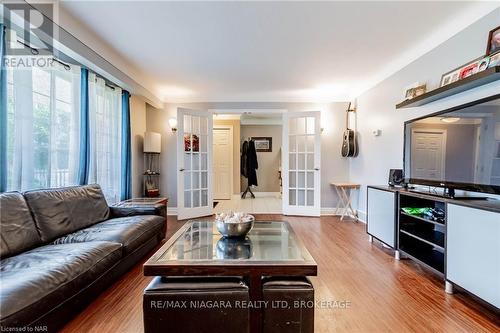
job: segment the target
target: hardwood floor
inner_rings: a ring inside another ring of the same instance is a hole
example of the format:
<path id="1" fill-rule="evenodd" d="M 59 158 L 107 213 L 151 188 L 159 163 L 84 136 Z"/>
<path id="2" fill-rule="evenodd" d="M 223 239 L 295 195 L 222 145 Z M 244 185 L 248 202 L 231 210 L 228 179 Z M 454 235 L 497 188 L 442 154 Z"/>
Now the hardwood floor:
<path id="1" fill-rule="evenodd" d="M 318 276 L 311 278 L 315 288 L 316 301 L 348 301 L 351 305 L 347 308 L 315 308 L 315 332 L 500 332 L 500 316 L 492 310 L 483 306 L 469 295 L 462 293 L 447 295 L 444 291 L 444 282 L 412 261 L 408 260 L 395 261 L 391 252 L 377 243 L 372 244 L 368 242 L 364 224 L 347 221 L 341 221 L 336 217 L 306 218 L 300 217 L 287 217 L 280 215 L 256 215 L 258 220 L 287 220 L 318 263 Z M 142 276 L 142 262 L 113 285 L 68 324 L 64 327 L 63 332 L 142 332 L 142 292 L 152 278 Z M 169 237 L 182 226 L 184 222 L 169 216 L 167 235 Z"/>

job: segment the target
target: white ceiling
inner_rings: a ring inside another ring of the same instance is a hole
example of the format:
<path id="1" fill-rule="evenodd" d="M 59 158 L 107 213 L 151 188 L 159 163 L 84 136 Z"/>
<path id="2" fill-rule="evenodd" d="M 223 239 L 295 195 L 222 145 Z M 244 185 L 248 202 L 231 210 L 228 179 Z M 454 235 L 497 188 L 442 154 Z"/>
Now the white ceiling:
<path id="1" fill-rule="evenodd" d="M 98 35 L 154 81 L 153 93 L 165 101 L 328 101 L 345 100 L 372 86 L 439 44 L 490 10 L 491 4 L 472 2 L 217 2 L 64 1 L 63 7 Z"/>

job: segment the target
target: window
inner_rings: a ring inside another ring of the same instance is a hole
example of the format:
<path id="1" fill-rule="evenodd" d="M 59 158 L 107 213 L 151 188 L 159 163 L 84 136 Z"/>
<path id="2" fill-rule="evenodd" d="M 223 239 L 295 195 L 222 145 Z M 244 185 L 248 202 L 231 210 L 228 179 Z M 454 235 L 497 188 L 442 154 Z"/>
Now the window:
<path id="1" fill-rule="evenodd" d="M 76 175 L 78 170 L 79 136 L 80 68 L 72 65 L 70 71 L 56 64 L 51 68 L 7 69 L 8 76 L 7 153 L 8 160 L 7 173 L 7 190 L 27 190 L 37 188 L 58 187 L 76 184 Z"/>
<path id="2" fill-rule="evenodd" d="M 54 67 L 49 69 L 41 68 L 17 69 L 8 68 L 7 73 L 8 92 L 7 129 L 7 190 L 23 191 L 33 189 L 77 185 L 80 155 L 80 67 L 72 65 L 70 71 L 54 62 Z M 89 74 L 89 98 L 90 164 L 88 182 L 100 185 L 109 204 L 120 201 L 121 181 L 121 165 L 122 89 L 108 86 L 103 79 Z"/>
<path id="3" fill-rule="evenodd" d="M 121 139 L 122 107 L 121 102 L 122 90 L 117 87 L 108 87 L 103 79 L 91 74 L 89 76 L 89 101 L 90 123 L 90 166 L 89 183 L 96 183 L 100 185 L 109 204 L 114 203 L 120 200 L 121 180 Z"/>

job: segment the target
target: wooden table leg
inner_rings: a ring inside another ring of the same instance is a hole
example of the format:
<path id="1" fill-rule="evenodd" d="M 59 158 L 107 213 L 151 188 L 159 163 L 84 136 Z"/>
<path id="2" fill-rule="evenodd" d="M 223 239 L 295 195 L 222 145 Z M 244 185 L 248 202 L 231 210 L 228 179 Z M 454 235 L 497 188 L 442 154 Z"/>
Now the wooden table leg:
<path id="1" fill-rule="evenodd" d="M 347 203 L 345 208 L 348 213 L 347 215 L 351 215 L 354 217 L 356 217 L 356 215 L 352 207 L 351 202 L 351 193 L 347 194 L 346 190 L 343 187 L 342 189 L 343 193 Z"/>
<path id="2" fill-rule="evenodd" d="M 341 198 L 341 194 L 337 186 L 334 186 L 336 192 L 339 199 L 337 203 L 337 205 L 335 209 L 335 214 L 338 215 L 339 207 L 340 209 L 342 199 Z"/>
<path id="3" fill-rule="evenodd" d="M 255 304 L 259 301 L 263 300 L 262 285 L 262 277 L 257 274 L 253 274 L 248 277 L 249 287 L 249 297 L 251 302 Z M 255 307 L 250 309 L 250 333 L 262 333 L 262 313 L 263 309 Z"/>
<path id="4" fill-rule="evenodd" d="M 341 218 L 342 221 L 347 214 L 348 216 L 348 206 L 349 198 L 346 193 L 345 189 L 342 187 L 340 187 L 340 191 L 339 189 L 341 199 L 342 199 L 343 208 L 343 212 Z"/>

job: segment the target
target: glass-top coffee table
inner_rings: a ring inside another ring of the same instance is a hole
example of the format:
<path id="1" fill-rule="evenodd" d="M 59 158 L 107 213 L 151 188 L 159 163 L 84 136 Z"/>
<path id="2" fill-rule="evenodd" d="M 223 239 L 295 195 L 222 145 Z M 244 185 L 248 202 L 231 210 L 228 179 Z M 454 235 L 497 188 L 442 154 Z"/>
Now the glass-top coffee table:
<path id="1" fill-rule="evenodd" d="M 317 264 L 307 250 L 296 236 L 288 222 L 276 222 L 256 221 L 253 228 L 245 239 L 234 239 L 222 237 L 218 232 L 213 221 L 194 221 L 187 223 L 162 246 L 144 265 L 144 275 L 149 276 L 190 275 L 247 275 L 251 272 L 263 276 L 279 275 L 284 276 L 305 276 L 317 274 Z"/>
<path id="2" fill-rule="evenodd" d="M 278 222 L 256 221 L 252 229 L 245 239 L 230 239 L 222 237 L 218 232 L 213 221 L 193 221 L 187 223 L 162 246 L 144 265 L 144 275 L 149 276 L 243 276 L 248 284 L 250 300 L 257 301 L 262 299 L 262 276 L 317 276 L 317 264 L 302 243 L 296 236 L 288 222 Z M 257 309 L 251 309 L 251 332 L 259 332 L 261 323 L 261 311 Z"/>

